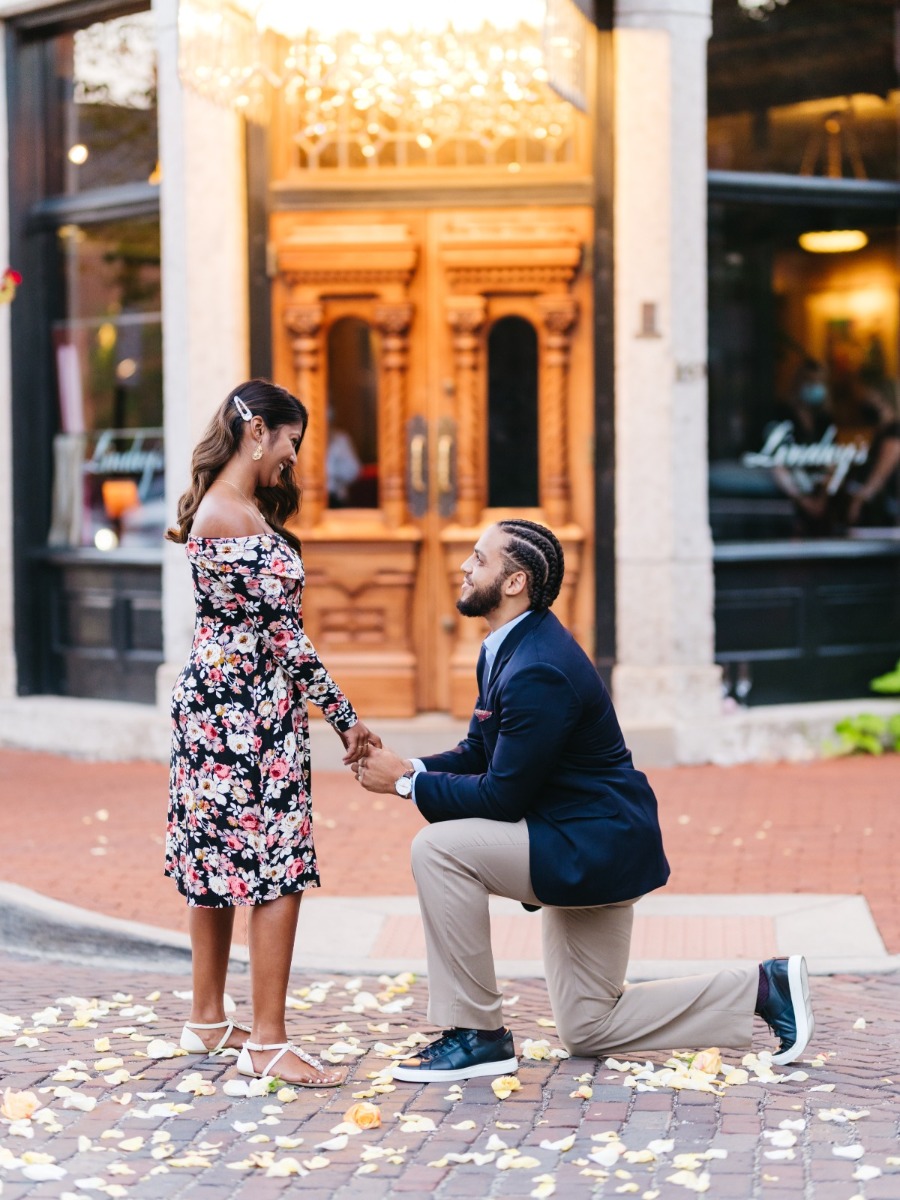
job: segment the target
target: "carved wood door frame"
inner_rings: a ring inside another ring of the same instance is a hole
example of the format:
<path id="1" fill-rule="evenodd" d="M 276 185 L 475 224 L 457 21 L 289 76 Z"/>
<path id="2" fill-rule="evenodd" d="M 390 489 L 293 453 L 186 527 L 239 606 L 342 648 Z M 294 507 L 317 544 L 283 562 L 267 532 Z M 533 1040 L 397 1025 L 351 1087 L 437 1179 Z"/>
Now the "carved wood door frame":
<path id="1" fill-rule="evenodd" d="M 304 498 L 299 523 L 309 581 L 304 610 L 310 633 L 326 663 L 367 719 L 439 708 L 464 717 L 472 711 L 474 662 L 485 629 L 455 612 L 462 562 L 484 525 L 508 512 L 489 508 L 486 452 L 488 336 L 495 321 L 513 314 L 532 323 L 538 338 L 539 505 L 524 514 L 553 526 L 567 551 L 566 582 L 556 611 L 591 650 L 592 583 L 581 569 L 583 550 L 592 533 L 592 456 L 583 452 L 592 437 L 591 291 L 581 260 L 591 227 L 590 209 L 561 209 L 307 214 L 275 213 L 270 229 L 278 267 L 273 286 L 274 374 L 309 406 L 310 424 L 299 462 Z M 347 314 L 364 319 L 379 334 L 378 375 L 379 508 L 366 510 L 327 509 L 326 349 L 328 330 Z M 423 433 L 425 505 L 413 518 L 406 498 L 410 474 L 408 434 L 411 420 Z"/>

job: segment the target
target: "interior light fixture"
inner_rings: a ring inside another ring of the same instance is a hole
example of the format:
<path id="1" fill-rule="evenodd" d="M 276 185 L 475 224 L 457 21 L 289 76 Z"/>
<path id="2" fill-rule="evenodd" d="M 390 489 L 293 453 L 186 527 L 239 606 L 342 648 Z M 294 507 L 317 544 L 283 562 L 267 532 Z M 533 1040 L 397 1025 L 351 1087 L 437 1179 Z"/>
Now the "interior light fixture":
<path id="1" fill-rule="evenodd" d="M 179 4 L 179 70 L 183 81 L 208 98 L 230 105 L 250 119 L 268 122 L 271 95 L 280 91 L 295 127 L 298 150 L 311 167 L 327 160 L 333 146 L 351 147 L 336 151 L 375 169 L 382 157 L 406 166 L 406 146 L 412 143 L 434 157 L 443 145 L 465 135 L 492 153 L 497 144 L 540 135 L 543 144 L 566 140 L 573 108 L 587 110 L 586 55 L 588 22 L 575 0 L 436 0 L 424 5 L 418 0 L 343 0 L 340 4 L 311 6 L 285 0 L 183 0 Z"/>
<path id="2" fill-rule="evenodd" d="M 69 148 L 67 156 L 70 162 L 76 165 L 81 165 L 85 163 L 89 156 L 89 151 L 86 145 L 80 143 L 76 143 Z"/>
<path id="3" fill-rule="evenodd" d="M 869 240 L 867 234 L 861 230 L 853 229 L 834 229 L 828 230 L 809 231 L 800 235 L 798 239 L 800 247 L 811 253 L 844 253 L 858 250 L 866 246 Z"/>

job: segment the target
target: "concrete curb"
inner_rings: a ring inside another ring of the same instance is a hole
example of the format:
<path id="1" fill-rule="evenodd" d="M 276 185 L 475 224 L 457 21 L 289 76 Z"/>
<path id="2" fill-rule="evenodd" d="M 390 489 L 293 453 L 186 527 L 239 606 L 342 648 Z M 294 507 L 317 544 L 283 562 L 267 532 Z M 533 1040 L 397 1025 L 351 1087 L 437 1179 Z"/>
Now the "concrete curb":
<path id="1" fill-rule="evenodd" d="M 191 962 L 190 940 L 186 935 L 145 924 L 118 919 L 51 899 L 15 884 L 0 881 L 0 948 L 21 955 L 71 962 L 95 961 L 98 966 L 189 973 Z M 232 954 L 231 970 L 246 971 L 249 959 L 245 947 L 236 946 Z"/>

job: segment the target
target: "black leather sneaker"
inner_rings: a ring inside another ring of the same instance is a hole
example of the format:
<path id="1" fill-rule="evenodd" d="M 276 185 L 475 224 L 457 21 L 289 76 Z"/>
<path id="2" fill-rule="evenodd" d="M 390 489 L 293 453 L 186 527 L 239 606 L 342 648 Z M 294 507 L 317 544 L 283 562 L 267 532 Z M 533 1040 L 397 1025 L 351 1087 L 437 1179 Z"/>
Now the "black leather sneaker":
<path id="1" fill-rule="evenodd" d="M 767 1000 L 756 1011 L 770 1026 L 780 1042 L 780 1049 L 773 1057 L 773 1062 L 780 1065 L 792 1062 L 800 1056 L 812 1037 L 815 1026 L 810 997 L 807 965 L 802 955 L 767 960 L 760 965 L 768 980 L 769 992 Z"/>
<path id="2" fill-rule="evenodd" d="M 418 1055 L 398 1062 L 394 1067 L 393 1076 L 395 1080 L 410 1082 L 446 1082 L 482 1076 L 498 1076 L 517 1071 L 518 1065 L 511 1033 L 508 1028 L 500 1038 L 489 1037 L 477 1030 L 456 1028 L 445 1032 L 438 1040 L 423 1048 Z"/>

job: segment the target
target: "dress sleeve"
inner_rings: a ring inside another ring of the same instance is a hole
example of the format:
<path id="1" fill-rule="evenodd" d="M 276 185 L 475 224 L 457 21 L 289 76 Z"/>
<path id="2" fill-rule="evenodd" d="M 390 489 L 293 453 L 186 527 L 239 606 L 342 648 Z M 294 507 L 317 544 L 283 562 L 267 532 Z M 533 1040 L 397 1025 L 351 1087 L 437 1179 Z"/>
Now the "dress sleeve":
<path id="1" fill-rule="evenodd" d="M 300 607 L 293 594 L 303 578 L 302 565 L 298 555 L 268 548 L 262 539 L 257 545 L 238 549 L 227 573 L 227 586 L 233 590 L 236 605 L 243 610 L 270 652 L 280 665 L 298 684 L 305 697 L 320 708 L 327 721 L 338 731 L 345 732 L 357 723 L 358 717 L 350 702 L 327 672 L 303 627 Z"/>

